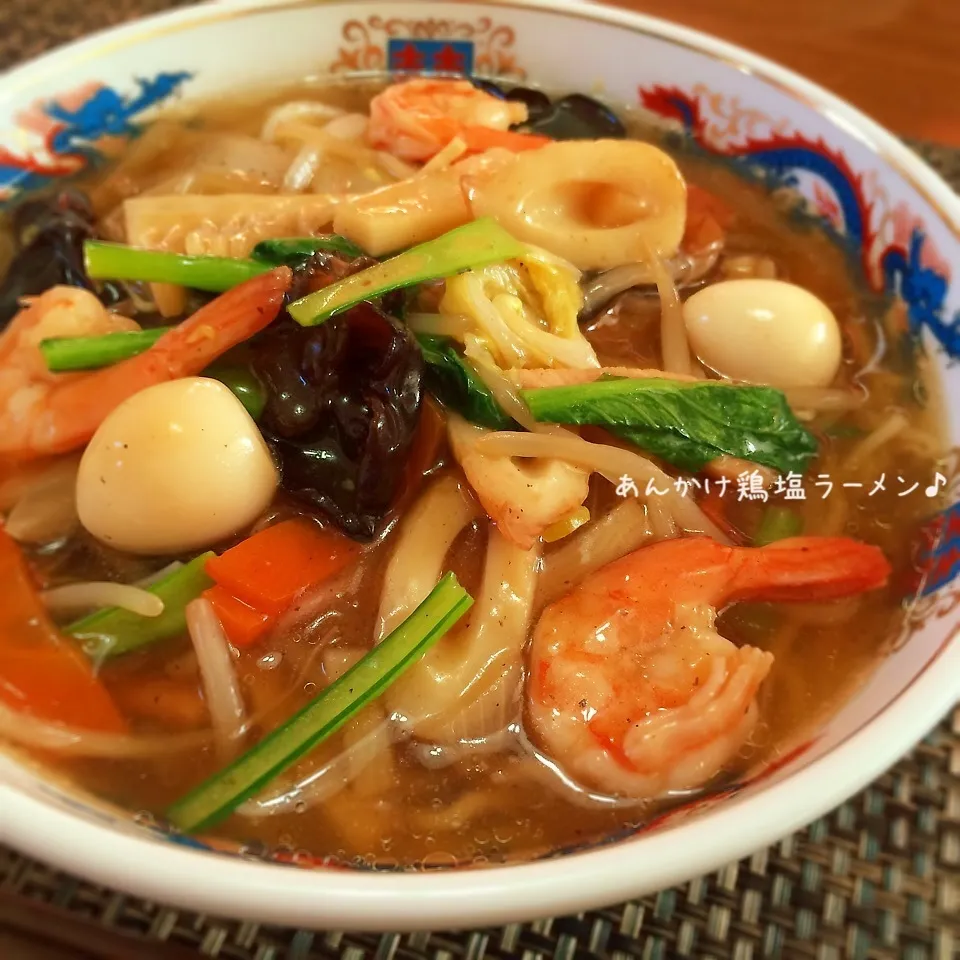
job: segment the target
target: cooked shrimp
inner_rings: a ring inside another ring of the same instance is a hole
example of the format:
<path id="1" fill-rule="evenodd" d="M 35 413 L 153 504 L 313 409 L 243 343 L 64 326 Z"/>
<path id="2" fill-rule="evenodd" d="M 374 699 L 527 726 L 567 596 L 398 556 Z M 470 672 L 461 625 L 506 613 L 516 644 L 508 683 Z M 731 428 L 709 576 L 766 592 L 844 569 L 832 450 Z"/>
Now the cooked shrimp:
<path id="1" fill-rule="evenodd" d="M 509 127 L 527 120 L 527 109 L 524 104 L 498 98 L 479 89 L 466 80 L 416 79 L 390 86 L 371 100 L 367 136 L 372 146 L 384 149 L 407 161 L 426 161 L 436 155 L 456 138 L 461 138 L 468 152 L 482 152 L 497 146 L 514 151 L 537 148 L 549 142 L 549 138 L 510 131 Z"/>
<path id="2" fill-rule="evenodd" d="M 565 597 L 546 608 L 533 634 L 527 691 L 528 731 L 549 755 L 585 786 L 610 794 L 645 799 L 702 786 L 730 762 L 750 736 L 757 721 L 756 693 L 772 665 L 773 655 L 750 646 L 738 647 L 715 631 L 716 608 L 742 600 L 788 601 L 836 599 L 884 586 L 891 570 L 880 549 L 845 538 L 794 538 L 759 548 L 728 547 L 701 536 L 661 542 L 641 549 L 599 570 Z"/>
<path id="3" fill-rule="evenodd" d="M 123 331 L 138 330 L 139 326 L 135 321 L 107 310 L 93 294 L 84 289 L 57 285 L 31 301 L 14 318 L 0 337 L 0 407 L 6 406 L 11 397 L 24 387 L 36 382 L 56 381 L 58 375 L 49 373 L 38 344 L 45 339 L 59 337 L 93 336 Z"/>
<path id="4" fill-rule="evenodd" d="M 58 287 L 48 292 L 15 317 L 0 341 L 0 453 L 25 459 L 69 451 L 85 444 L 108 414 L 125 399 L 153 384 L 198 374 L 220 355 L 265 327 L 276 317 L 291 279 L 290 268 L 282 267 L 253 279 L 214 300 L 164 336 L 146 352 L 107 368 L 84 374 L 50 374 L 35 344 L 54 329 L 101 333 L 108 320 L 94 317 L 97 309 L 107 314 L 93 295 Z M 88 312 L 92 322 L 82 323 L 83 312 Z M 69 320 L 60 315 L 60 311 L 70 312 Z M 101 328 L 95 331 L 92 325 L 94 318 Z M 120 324 L 117 317 L 110 324 Z"/>

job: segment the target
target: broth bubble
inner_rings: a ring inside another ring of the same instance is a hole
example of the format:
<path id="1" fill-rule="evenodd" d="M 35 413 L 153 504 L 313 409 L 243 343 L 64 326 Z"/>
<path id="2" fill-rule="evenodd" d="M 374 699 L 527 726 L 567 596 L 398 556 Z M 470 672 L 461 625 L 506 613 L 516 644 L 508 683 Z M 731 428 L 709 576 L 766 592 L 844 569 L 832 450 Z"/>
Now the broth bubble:
<path id="1" fill-rule="evenodd" d="M 274 670 L 279 666 L 283 658 L 282 652 L 270 652 L 259 658 L 257 662 L 258 666 L 263 670 Z"/>

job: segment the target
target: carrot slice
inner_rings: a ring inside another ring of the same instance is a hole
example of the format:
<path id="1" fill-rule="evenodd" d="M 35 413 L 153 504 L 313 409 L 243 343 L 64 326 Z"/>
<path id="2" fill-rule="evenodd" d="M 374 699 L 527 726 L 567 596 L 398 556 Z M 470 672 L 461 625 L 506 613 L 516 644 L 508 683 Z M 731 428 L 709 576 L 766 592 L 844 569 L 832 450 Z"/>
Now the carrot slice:
<path id="1" fill-rule="evenodd" d="M 541 135 L 509 130 L 505 131 L 477 125 L 464 127 L 460 130 L 459 135 L 465 143 L 469 152 L 482 152 L 495 148 L 501 148 L 516 152 L 540 148 L 554 141 L 549 138 Z"/>
<path id="2" fill-rule="evenodd" d="M 730 228 L 736 218 L 736 212 L 724 199 L 709 191 L 692 183 L 687 184 L 687 194 L 688 217 L 698 218 L 710 216 L 723 231 Z"/>
<path id="3" fill-rule="evenodd" d="M 202 596 L 210 602 L 231 644 L 240 649 L 253 645 L 265 634 L 275 620 L 274 616 L 257 610 L 235 597 L 222 586 L 218 585 L 205 590 Z"/>
<path id="4" fill-rule="evenodd" d="M 450 117 L 422 118 L 419 125 L 437 144 L 437 152 L 458 137 L 464 142 L 469 153 L 479 153 L 494 148 L 501 148 L 516 152 L 532 149 L 537 149 L 552 142 L 551 138 L 540 135 L 509 130 L 501 130 L 481 125 L 463 125 L 458 121 Z"/>
<path id="5" fill-rule="evenodd" d="M 360 546 L 341 534 L 324 529 L 308 521 L 294 518 L 264 529 L 217 557 L 209 559 L 206 566 L 208 574 L 234 597 L 259 611 L 269 614 L 278 614 L 287 608 L 300 591 L 335 575 L 360 554 Z"/>
<path id="6" fill-rule="evenodd" d="M 81 728 L 111 732 L 123 732 L 128 728 L 109 693 L 95 675 L 83 654 L 56 630 L 36 592 L 19 548 L 9 535 L 0 527 L 0 582 L 4 587 L 3 601 L 0 605 L 0 700 L 12 707 L 43 719 Z"/>
<path id="7" fill-rule="evenodd" d="M 705 249 L 715 243 L 722 243 L 735 218 L 734 210 L 721 199 L 708 191 L 693 184 L 688 184 L 687 193 L 687 218 L 684 236 L 681 242 L 681 249 L 693 253 Z"/>

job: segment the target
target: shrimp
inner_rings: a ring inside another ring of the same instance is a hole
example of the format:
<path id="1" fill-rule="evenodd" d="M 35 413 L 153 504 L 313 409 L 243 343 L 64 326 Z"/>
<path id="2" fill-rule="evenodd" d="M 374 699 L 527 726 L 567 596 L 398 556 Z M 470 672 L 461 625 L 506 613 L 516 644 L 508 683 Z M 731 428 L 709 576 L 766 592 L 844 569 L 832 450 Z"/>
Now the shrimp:
<path id="1" fill-rule="evenodd" d="M 91 298 L 99 310 L 104 310 L 91 293 L 55 287 L 18 314 L 0 339 L 0 455 L 28 459 L 70 451 L 86 444 L 106 416 L 123 401 L 146 387 L 199 373 L 224 352 L 263 329 L 277 316 L 292 278 L 289 268 L 282 267 L 252 279 L 216 299 L 159 339 L 148 351 L 109 367 L 83 374 L 52 374 L 47 370 L 36 344 L 54 328 L 64 331 L 68 322 L 61 317 L 54 325 L 58 310 L 72 313 L 73 332 L 93 332 L 93 326 L 79 319 L 85 310 L 93 318 L 94 306 L 85 297 Z"/>
<path id="2" fill-rule="evenodd" d="M 136 322 L 119 314 L 109 312 L 94 295 L 85 289 L 63 286 L 57 286 L 30 300 L 26 308 L 19 312 L 0 336 L 0 406 L 4 406 L 21 389 L 33 383 L 53 382 L 58 376 L 50 373 L 39 349 L 39 343 L 45 339 L 59 337 L 93 336 L 117 332 L 138 330 L 139 326 Z"/>
<path id="3" fill-rule="evenodd" d="M 729 547 L 700 536 L 664 541 L 643 548 L 601 569 L 543 612 L 533 634 L 526 692 L 528 733 L 558 763 L 584 785 L 607 794 L 645 800 L 702 786 L 733 760 L 754 729 L 759 714 L 755 695 L 774 662 L 771 654 L 750 646 L 738 647 L 715 631 L 716 608 L 742 600 L 788 601 L 837 599 L 884 586 L 891 568 L 880 549 L 846 538 L 795 537 L 760 548 Z"/>
<path id="4" fill-rule="evenodd" d="M 549 138 L 510 131 L 510 126 L 527 121 L 527 109 L 524 104 L 498 98 L 479 89 L 466 80 L 416 79 L 390 86 L 371 100 L 367 136 L 372 147 L 384 149 L 407 161 L 427 161 L 457 138 L 461 139 L 468 153 L 479 153 L 497 146 L 513 151 L 538 148 L 550 142 Z"/>

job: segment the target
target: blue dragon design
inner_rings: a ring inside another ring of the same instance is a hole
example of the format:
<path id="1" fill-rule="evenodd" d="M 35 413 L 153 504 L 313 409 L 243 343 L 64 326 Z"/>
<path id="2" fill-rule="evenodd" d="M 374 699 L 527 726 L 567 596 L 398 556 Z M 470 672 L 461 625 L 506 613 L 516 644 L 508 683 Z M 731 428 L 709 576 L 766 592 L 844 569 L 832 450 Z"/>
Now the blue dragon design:
<path id="1" fill-rule="evenodd" d="M 863 244 L 866 233 L 862 202 L 857 190 L 849 178 L 830 157 L 806 147 L 792 146 L 777 146 L 766 148 L 751 146 L 741 156 L 745 161 L 760 165 L 778 185 L 794 187 L 798 186 L 796 171 L 801 170 L 817 176 L 829 185 L 835 194 L 843 216 L 844 232 L 847 239 L 855 248 Z"/>
<path id="2" fill-rule="evenodd" d="M 949 281 L 947 277 L 933 269 L 922 265 L 921 256 L 926 237 L 920 229 L 914 229 L 906 249 L 894 245 L 882 255 L 880 265 L 886 294 L 900 297 L 906 305 L 912 334 L 919 336 L 922 327 L 927 327 L 950 357 L 960 357 L 960 311 L 951 320 L 944 317 Z M 869 236 L 864 205 L 849 175 L 831 158 L 810 148 L 777 146 L 768 149 L 751 147 L 741 157 L 749 162 L 761 165 L 769 175 L 782 185 L 797 186 L 796 171 L 803 170 L 818 176 L 832 188 L 842 211 L 846 239 L 854 249 L 865 250 Z"/>
<path id="3" fill-rule="evenodd" d="M 823 141 L 814 142 L 798 134 L 787 136 L 776 134 L 764 140 L 753 140 L 732 148 L 717 148 L 709 141 L 698 98 L 675 87 L 657 86 L 640 90 L 641 101 L 645 107 L 660 115 L 680 122 L 694 142 L 708 151 L 753 169 L 771 185 L 798 188 L 800 171 L 812 174 L 831 188 L 843 218 L 842 232 L 825 220 L 824 225 L 868 263 L 876 239 L 871 227 L 871 211 L 862 194 L 860 178 L 850 166 L 842 152 L 832 152 Z M 922 264 L 921 257 L 926 237 L 922 230 L 915 229 L 905 247 L 901 243 L 889 247 L 879 259 L 885 294 L 900 297 L 907 306 L 911 332 L 917 338 L 924 326 L 928 328 L 950 357 L 960 357 L 960 311 L 951 318 L 945 316 L 950 277 Z"/>
<path id="4" fill-rule="evenodd" d="M 133 121 L 138 115 L 168 98 L 178 91 L 182 85 L 193 77 L 192 73 L 182 72 L 161 73 L 152 79 L 135 78 L 139 91 L 126 97 L 111 87 L 100 87 L 78 108 L 71 110 L 56 100 L 44 103 L 40 110 L 56 124 L 47 136 L 46 147 L 49 158 L 16 155 L 0 147 L 0 188 L 10 200 L 13 194 L 41 188 L 54 180 L 77 172 L 104 159 L 94 144 L 103 137 L 137 137 L 143 128 Z"/>
<path id="5" fill-rule="evenodd" d="M 912 330 L 917 333 L 926 325 L 951 357 L 960 357 L 960 311 L 950 320 L 945 320 L 943 315 L 948 286 L 947 278 L 934 270 L 922 265 L 921 256 L 926 237 L 919 229 L 913 229 L 907 250 L 897 247 L 889 248 L 880 259 L 886 293 L 900 296 L 906 305 Z"/>
<path id="6" fill-rule="evenodd" d="M 134 137 L 140 133 L 140 127 L 132 122 L 135 116 L 170 96 L 193 75 L 185 72 L 173 73 L 161 73 L 154 80 L 135 79 L 140 89 L 138 94 L 130 98 L 124 97 L 110 87 L 101 88 L 75 111 L 69 111 L 55 101 L 44 106 L 44 112 L 62 125 L 50 138 L 49 145 L 53 154 L 71 154 L 84 149 L 84 145 L 105 136 L 123 136 Z"/>

